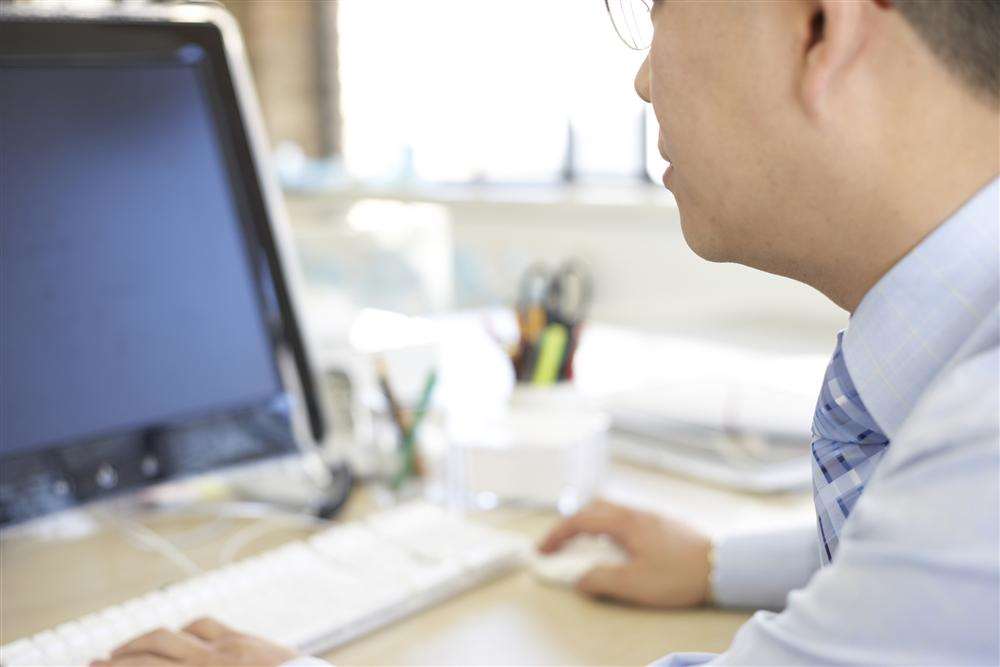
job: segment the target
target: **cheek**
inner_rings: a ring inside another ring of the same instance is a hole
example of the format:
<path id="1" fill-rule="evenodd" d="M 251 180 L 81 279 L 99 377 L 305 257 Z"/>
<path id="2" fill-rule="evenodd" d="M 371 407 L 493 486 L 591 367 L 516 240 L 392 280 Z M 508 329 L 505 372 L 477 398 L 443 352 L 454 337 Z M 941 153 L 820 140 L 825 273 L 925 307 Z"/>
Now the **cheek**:
<path id="1" fill-rule="evenodd" d="M 745 94 L 757 86 L 753 77 L 744 76 L 742 71 L 718 45 L 723 36 L 704 31 L 666 36 L 663 44 L 650 54 L 650 82 L 653 105 L 664 144 L 676 169 L 675 177 L 678 188 L 687 189 L 689 195 L 722 204 L 717 194 L 737 187 L 752 156 L 747 154 L 747 124 L 753 122 L 753 108 Z"/>
<path id="2" fill-rule="evenodd" d="M 711 150 L 710 122 L 705 116 L 710 106 L 711 86 L 706 84 L 705 68 L 696 47 L 667 34 L 664 44 L 650 55 L 650 91 L 653 108 L 658 122 L 662 140 L 677 168 L 694 169 L 694 163 L 705 150 Z"/>

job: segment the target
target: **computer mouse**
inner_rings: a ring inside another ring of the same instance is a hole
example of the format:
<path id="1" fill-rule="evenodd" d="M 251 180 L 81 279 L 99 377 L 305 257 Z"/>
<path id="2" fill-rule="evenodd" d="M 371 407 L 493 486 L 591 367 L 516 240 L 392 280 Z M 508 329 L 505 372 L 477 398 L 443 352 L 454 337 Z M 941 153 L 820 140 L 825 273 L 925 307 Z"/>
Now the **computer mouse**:
<path id="1" fill-rule="evenodd" d="M 532 565 L 533 574 L 541 582 L 555 586 L 574 587 L 581 578 L 594 567 L 610 565 L 620 565 L 628 562 L 628 553 L 606 535 L 578 535 L 570 540 L 558 551 L 551 554 L 536 553 Z"/>

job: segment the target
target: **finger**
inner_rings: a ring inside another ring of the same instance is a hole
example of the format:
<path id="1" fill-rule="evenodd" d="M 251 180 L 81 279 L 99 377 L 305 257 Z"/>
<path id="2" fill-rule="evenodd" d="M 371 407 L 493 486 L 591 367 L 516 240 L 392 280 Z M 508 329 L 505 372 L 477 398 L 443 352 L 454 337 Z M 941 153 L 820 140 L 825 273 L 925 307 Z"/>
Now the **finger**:
<path id="1" fill-rule="evenodd" d="M 577 582 L 576 587 L 579 591 L 590 596 L 620 599 L 629 599 L 629 595 L 631 579 L 629 568 L 625 566 L 601 566 L 593 568 L 588 572 Z"/>
<path id="2" fill-rule="evenodd" d="M 91 663 L 91 667 L 177 667 L 178 662 L 165 657 L 149 654 L 127 654 L 116 658 L 112 658 L 108 660 L 98 660 Z"/>
<path id="3" fill-rule="evenodd" d="M 116 648 L 111 654 L 112 658 L 129 654 L 150 654 L 180 661 L 189 660 L 196 660 L 204 656 L 206 651 L 205 645 L 195 637 L 189 634 L 183 635 L 160 628 L 140 636 Z"/>
<path id="4" fill-rule="evenodd" d="M 567 519 L 557 526 L 547 535 L 539 546 L 539 550 L 543 553 L 551 553 L 562 547 L 565 542 L 580 534 L 607 534 L 617 542 L 622 543 L 626 535 L 627 523 L 622 520 L 623 512 L 618 508 L 604 504 L 586 508 L 579 513 Z"/>
<path id="5" fill-rule="evenodd" d="M 619 511 L 627 509 L 625 506 L 617 504 L 602 498 L 598 498 L 588 503 L 587 507 L 596 511 Z"/>
<path id="6" fill-rule="evenodd" d="M 210 642 L 224 636 L 236 634 L 240 634 L 234 630 L 212 618 L 203 617 L 196 620 L 182 629 L 182 632 L 187 633 L 203 640 Z"/>
<path id="7" fill-rule="evenodd" d="M 597 500 L 590 503 L 581 509 L 575 514 L 563 520 L 550 530 L 546 536 L 542 539 L 538 545 L 539 552 L 548 553 L 556 550 L 569 538 L 565 536 L 571 529 L 571 527 L 577 524 L 584 516 L 607 513 L 607 503 L 601 500 Z"/>

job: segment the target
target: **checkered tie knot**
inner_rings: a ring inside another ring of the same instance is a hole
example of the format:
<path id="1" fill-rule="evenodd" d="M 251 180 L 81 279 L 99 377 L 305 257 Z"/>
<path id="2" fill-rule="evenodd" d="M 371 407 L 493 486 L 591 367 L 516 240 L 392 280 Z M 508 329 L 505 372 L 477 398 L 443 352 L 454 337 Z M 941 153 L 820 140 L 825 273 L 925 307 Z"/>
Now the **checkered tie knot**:
<path id="1" fill-rule="evenodd" d="M 885 451 L 889 442 L 865 407 L 850 377 L 843 357 L 842 332 L 838 336 L 837 347 L 828 367 L 817 404 L 813 422 L 812 457 L 813 487 L 820 543 L 820 554 L 823 565 L 829 564 L 835 552 L 844 523 Z"/>

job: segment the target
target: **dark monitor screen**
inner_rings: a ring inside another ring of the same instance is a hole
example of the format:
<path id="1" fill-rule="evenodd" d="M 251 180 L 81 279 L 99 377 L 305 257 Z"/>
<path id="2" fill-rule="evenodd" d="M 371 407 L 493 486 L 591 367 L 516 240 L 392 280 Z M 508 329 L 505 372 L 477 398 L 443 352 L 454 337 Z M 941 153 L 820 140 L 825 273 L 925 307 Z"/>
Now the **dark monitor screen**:
<path id="1" fill-rule="evenodd" d="M 0 254 L 3 258 L 0 300 L 0 523 L 15 522 L 104 495 L 187 474 L 296 451 L 292 414 L 297 395 L 282 383 L 281 355 L 304 362 L 251 162 L 240 155 L 241 122 L 235 105 L 226 112 L 226 94 L 234 91 L 211 58 L 213 44 L 222 53 L 218 33 L 207 32 L 196 40 L 179 33 L 143 51 L 142 26 L 104 26 L 126 35 L 133 48 L 113 53 L 82 48 L 74 54 L 34 47 L 16 52 L 0 46 Z M 22 38 L 33 32 L 55 37 L 53 25 L 23 24 Z"/>

